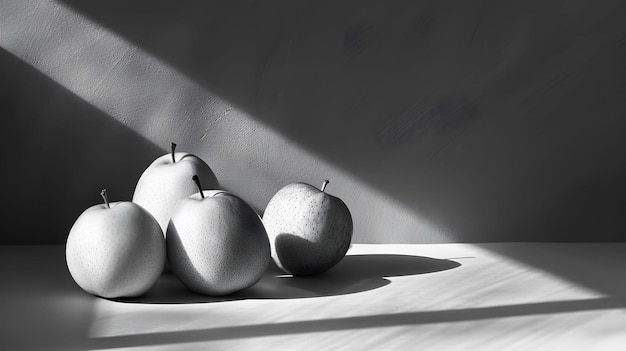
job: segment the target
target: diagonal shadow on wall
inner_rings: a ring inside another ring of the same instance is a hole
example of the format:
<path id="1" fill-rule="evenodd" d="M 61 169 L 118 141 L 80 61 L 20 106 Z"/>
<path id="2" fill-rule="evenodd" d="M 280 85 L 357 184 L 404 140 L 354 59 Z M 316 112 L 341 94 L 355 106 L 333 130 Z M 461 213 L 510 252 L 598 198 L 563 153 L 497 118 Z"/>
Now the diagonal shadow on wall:
<path id="1" fill-rule="evenodd" d="M 0 244 L 53 244 L 64 243 L 75 219 L 89 206 L 101 203 L 100 190 L 107 187 L 111 201 L 130 200 L 137 180 L 145 168 L 157 156 L 163 154 L 162 150 L 128 128 L 87 103 L 5 50 L 0 48 L 0 105 L 4 110 L 0 123 L 0 139 L 4 144 L 3 161 L 3 171 L 0 175 L 0 182 L 3 186 L 2 221 L 6 229 L 0 236 Z"/>

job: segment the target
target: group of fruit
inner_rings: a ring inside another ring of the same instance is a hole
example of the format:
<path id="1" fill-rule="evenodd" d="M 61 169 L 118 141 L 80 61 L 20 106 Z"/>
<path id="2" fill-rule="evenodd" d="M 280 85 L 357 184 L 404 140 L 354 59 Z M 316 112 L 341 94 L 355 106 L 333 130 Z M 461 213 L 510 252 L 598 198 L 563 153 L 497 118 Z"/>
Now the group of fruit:
<path id="1" fill-rule="evenodd" d="M 82 289 L 94 295 L 109 298 L 140 296 L 154 285 L 166 266 L 192 291 L 212 296 L 226 295 L 252 286 L 260 280 L 272 258 L 281 269 L 294 275 L 314 275 L 325 271 L 337 264 L 346 254 L 352 238 L 352 217 L 344 201 L 325 192 L 326 180 L 320 189 L 304 183 L 292 183 L 279 190 L 270 200 L 262 217 L 242 199 L 231 192 L 220 190 L 217 178 L 211 169 L 200 157 L 187 153 L 175 152 L 176 144 L 172 143 L 171 152 L 154 160 L 139 178 L 131 201 L 109 202 L 105 189 L 100 193 L 105 203 L 89 207 L 77 218 L 68 235 L 66 246 L 66 261 L 71 276 Z"/>

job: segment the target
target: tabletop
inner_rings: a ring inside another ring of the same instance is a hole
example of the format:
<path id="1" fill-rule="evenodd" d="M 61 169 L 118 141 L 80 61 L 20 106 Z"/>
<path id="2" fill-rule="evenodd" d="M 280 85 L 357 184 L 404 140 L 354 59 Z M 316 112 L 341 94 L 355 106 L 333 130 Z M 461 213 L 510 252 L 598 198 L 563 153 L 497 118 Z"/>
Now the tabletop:
<path id="1" fill-rule="evenodd" d="M 294 277 L 271 265 L 257 285 L 229 296 L 213 297 L 196 294 L 186 289 L 171 272 L 165 272 L 153 288 L 142 297 L 122 299 L 104 299 L 87 294 L 74 283 L 66 267 L 63 245 L 0 246 L 1 312 L 0 349 L 9 350 L 373 350 L 625 350 L 626 344 L 626 243 L 487 243 L 477 244 L 354 244 L 340 263 L 326 273 L 313 277 Z"/>

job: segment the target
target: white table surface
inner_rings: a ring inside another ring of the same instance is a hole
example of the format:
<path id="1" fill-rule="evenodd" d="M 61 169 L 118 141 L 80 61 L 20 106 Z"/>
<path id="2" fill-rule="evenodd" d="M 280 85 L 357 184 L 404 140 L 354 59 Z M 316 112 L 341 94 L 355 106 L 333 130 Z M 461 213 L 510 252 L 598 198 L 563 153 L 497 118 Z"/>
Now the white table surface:
<path id="1" fill-rule="evenodd" d="M 0 313 L 0 350 L 311 350 L 626 350 L 626 243 L 580 244 L 520 243 L 488 244 L 353 245 L 345 259 L 328 273 L 312 278 L 293 278 L 272 267 L 258 284 L 247 290 L 228 297 L 216 298 L 191 293 L 169 273 L 165 273 L 153 289 L 140 298 L 116 301 L 94 297 L 82 291 L 72 280 L 65 265 L 64 246 L 0 246 Z"/>

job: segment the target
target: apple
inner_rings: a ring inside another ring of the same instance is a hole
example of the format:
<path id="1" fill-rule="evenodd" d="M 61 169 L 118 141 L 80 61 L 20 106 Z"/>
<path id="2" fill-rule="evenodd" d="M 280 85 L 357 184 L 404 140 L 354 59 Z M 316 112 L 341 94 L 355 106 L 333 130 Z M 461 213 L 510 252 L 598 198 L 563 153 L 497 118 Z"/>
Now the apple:
<path id="1" fill-rule="evenodd" d="M 181 152 L 175 152 L 176 144 L 171 142 L 171 152 L 156 159 L 147 167 L 141 175 L 136 185 L 133 196 L 132 201 L 142 206 L 155 217 L 165 236 L 170 218 L 179 201 L 197 192 L 194 184 L 187 181 L 194 175 L 198 175 L 203 184 L 211 189 L 218 189 L 217 179 L 211 168 L 200 158 L 192 154 Z"/>
<path id="2" fill-rule="evenodd" d="M 171 270 L 185 286 L 197 293 L 214 296 L 227 295 L 248 288 L 260 280 L 271 260 L 269 240 L 261 219 L 253 208 L 243 200 L 232 193 L 221 190 L 204 191 L 197 175 L 192 177 L 199 191 L 181 201 L 171 217 L 166 234 L 166 243 L 169 266 Z"/>
<path id="3" fill-rule="evenodd" d="M 320 189 L 305 183 L 293 183 L 285 186 L 275 193 L 268 203 L 262 217 L 270 240 L 272 257 L 278 266 L 287 273 L 300 276 L 313 275 L 326 271 L 341 261 L 349 248 L 352 238 L 353 225 L 351 213 L 345 203 L 339 198 L 325 192 L 326 185 L 330 182 L 326 179 Z"/>
<path id="4" fill-rule="evenodd" d="M 153 286 L 163 271 L 166 257 L 165 240 L 159 225 L 155 218 L 141 206 L 129 201 L 109 202 L 105 188 L 101 193 L 105 203 L 92 206 L 79 215 L 70 230 L 66 244 L 66 262 L 71 276 L 82 289 L 91 294 L 106 298 L 129 297 L 140 296 Z"/>

